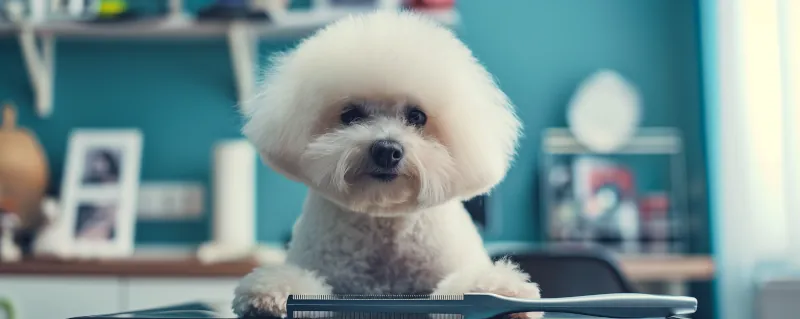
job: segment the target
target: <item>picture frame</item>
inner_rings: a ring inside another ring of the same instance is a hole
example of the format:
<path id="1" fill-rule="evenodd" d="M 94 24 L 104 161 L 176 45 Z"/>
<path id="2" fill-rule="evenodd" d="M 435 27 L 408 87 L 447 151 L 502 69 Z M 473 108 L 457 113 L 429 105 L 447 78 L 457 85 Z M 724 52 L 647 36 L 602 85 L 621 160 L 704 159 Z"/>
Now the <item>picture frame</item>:
<path id="1" fill-rule="evenodd" d="M 77 129 L 70 134 L 61 193 L 62 218 L 65 220 L 60 225 L 70 241 L 70 251 L 77 257 L 102 258 L 125 257 L 133 254 L 143 138 L 141 132 L 136 129 Z"/>

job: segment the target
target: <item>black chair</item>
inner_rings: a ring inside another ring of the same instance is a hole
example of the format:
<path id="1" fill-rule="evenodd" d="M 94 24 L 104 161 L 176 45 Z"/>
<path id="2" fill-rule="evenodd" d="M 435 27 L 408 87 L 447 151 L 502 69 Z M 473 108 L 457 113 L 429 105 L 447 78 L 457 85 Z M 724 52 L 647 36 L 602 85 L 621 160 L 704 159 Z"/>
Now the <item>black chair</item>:
<path id="1" fill-rule="evenodd" d="M 531 281 L 539 284 L 542 291 L 542 297 L 551 298 L 613 293 L 635 293 L 633 286 L 626 280 L 613 258 L 602 248 L 582 245 L 578 246 L 572 245 L 518 245 L 489 250 L 493 259 L 507 258 L 514 262 L 519 264 L 520 268 L 531 276 Z"/>

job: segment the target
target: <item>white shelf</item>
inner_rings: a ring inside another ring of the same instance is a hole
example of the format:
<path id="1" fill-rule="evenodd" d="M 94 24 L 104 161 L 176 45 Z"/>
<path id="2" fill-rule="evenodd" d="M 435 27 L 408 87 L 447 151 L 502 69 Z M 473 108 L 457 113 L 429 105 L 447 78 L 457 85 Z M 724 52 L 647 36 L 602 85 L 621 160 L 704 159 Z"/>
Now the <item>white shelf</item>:
<path id="1" fill-rule="evenodd" d="M 632 137 L 624 147 L 611 153 L 612 154 L 652 154 L 673 155 L 680 154 L 684 151 L 680 131 L 676 129 L 668 127 L 646 127 L 638 129 L 636 135 Z M 594 153 L 577 139 L 572 134 L 568 128 L 549 128 L 544 131 L 543 135 L 542 150 L 549 154 L 574 155 Z"/>
<path id="2" fill-rule="evenodd" d="M 247 107 L 242 102 L 252 95 L 255 84 L 255 72 L 259 69 L 256 61 L 258 40 L 281 39 L 290 39 L 304 36 L 328 24 L 346 16 L 366 12 L 357 10 L 312 10 L 288 12 L 274 15 L 271 20 L 262 22 L 244 21 L 221 22 L 215 21 L 200 21 L 192 19 L 152 19 L 121 23 L 94 23 L 70 21 L 30 22 L 17 25 L 0 22 L 0 35 L 17 35 L 22 48 L 31 83 L 34 89 L 37 113 L 42 117 L 48 117 L 52 111 L 53 93 L 55 38 L 78 38 L 103 40 L 116 39 L 152 39 L 167 38 L 172 39 L 226 38 L 230 48 L 232 61 L 240 103 L 240 107 Z M 460 19 L 456 11 L 450 10 L 438 10 L 434 11 L 416 11 L 446 26 L 451 27 L 458 24 Z"/>
<path id="3" fill-rule="evenodd" d="M 177 22 L 172 22 L 165 19 L 151 19 L 137 22 L 114 24 L 100 24 L 73 22 L 69 21 L 39 23 L 32 26 L 35 31 L 41 34 L 45 33 L 61 37 L 97 38 L 101 40 L 106 40 L 110 38 L 134 38 L 185 37 L 210 37 L 225 36 L 229 24 L 207 22 L 201 23 L 193 21 Z"/>
<path id="4" fill-rule="evenodd" d="M 98 23 L 67 21 L 57 21 L 34 23 L 30 25 L 36 33 L 45 34 L 51 34 L 57 37 L 84 38 L 98 38 L 102 39 L 113 38 L 195 38 L 222 37 L 227 35 L 232 22 L 205 21 L 192 19 L 180 20 L 172 20 L 164 18 L 148 19 L 114 24 L 110 23 Z M 273 17 L 274 21 L 254 22 L 237 22 L 245 25 L 252 29 L 260 39 L 281 38 L 292 38 L 306 34 L 348 15 L 360 12 L 351 10 L 343 11 L 325 10 L 327 11 L 303 11 L 291 12 Z M 418 11 L 447 26 L 452 26 L 458 24 L 459 16 L 454 10 L 438 10 L 436 11 Z M 6 23 L 0 23 L 0 32 L 10 33 L 19 28 Z"/>

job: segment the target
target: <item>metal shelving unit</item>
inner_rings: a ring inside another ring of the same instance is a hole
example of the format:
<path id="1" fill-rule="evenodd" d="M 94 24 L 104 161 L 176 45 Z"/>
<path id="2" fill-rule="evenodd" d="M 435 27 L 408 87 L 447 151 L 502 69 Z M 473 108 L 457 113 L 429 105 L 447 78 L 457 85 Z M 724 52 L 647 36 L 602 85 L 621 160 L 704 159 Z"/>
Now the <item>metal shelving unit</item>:
<path id="1" fill-rule="evenodd" d="M 686 161 L 681 133 L 678 129 L 667 127 L 651 127 L 649 128 L 640 128 L 627 144 L 611 153 L 601 154 L 594 152 L 583 145 L 573 136 L 567 128 L 554 128 L 546 129 L 542 136 L 540 171 L 542 175 L 541 208 L 542 216 L 541 220 L 543 229 L 548 229 L 550 209 L 557 204 L 553 202 L 548 193 L 549 189 L 545 187 L 550 170 L 555 166 L 555 157 L 572 157 L 589 156 L 601 158 L 609 156 L 656 156 L 665 157 L 669 179 L 668 183 L 670 225 L 670 235 L 680 239 L 683 244 L 676 244 L 682 247 L 688 241 L 690 234 L 690 225 L 676 229 L 671 226 L 676 222 L 685 223 L 690 221 L 688 202 Z"/>

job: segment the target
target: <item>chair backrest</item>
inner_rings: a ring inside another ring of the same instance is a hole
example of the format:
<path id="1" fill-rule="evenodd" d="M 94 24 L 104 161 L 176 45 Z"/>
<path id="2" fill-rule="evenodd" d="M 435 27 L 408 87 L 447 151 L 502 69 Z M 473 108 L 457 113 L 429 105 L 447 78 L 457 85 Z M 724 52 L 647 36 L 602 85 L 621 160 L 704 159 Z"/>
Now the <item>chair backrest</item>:
<path id="1" fill-rule="evenodd" d="M 531 281 L 539 284 L 542 291 L 542 297 L 551 298 L 613 293 L 631 293 L 635 292 L 631 285 L 624 277 L 612 258 L 601 249 L 597 248 L 581 246 L 546 246 L 540 247 L 532 246 L 519 247 L 490 251 L 493 259 L 507 258 L 519 264 L 520 268 L 531 276 Z"/>

